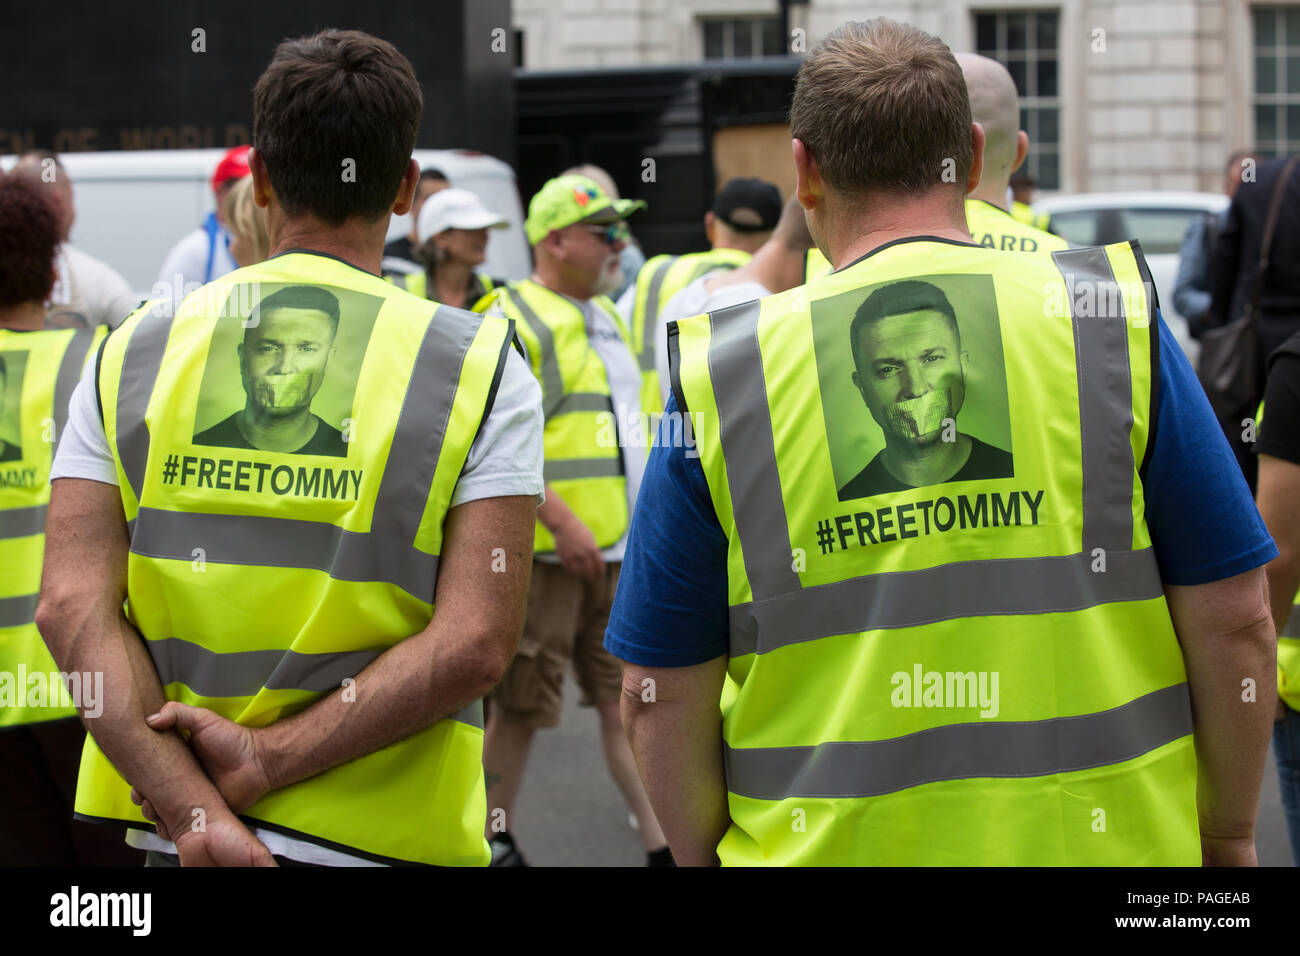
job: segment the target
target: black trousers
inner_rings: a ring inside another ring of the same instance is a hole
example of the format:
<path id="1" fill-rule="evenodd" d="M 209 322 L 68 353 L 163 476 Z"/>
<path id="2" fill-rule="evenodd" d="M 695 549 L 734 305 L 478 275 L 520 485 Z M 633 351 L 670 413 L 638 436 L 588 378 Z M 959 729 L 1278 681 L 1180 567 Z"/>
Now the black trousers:
<path id="1" fill-rule="evenodd" d="M 145 855 L 124 843 L 124 827 L 86 823 L 73 820 L 75 790 L 85 732 L 77 717 L 0 729 L 0 866 L 141 866 Z"/>

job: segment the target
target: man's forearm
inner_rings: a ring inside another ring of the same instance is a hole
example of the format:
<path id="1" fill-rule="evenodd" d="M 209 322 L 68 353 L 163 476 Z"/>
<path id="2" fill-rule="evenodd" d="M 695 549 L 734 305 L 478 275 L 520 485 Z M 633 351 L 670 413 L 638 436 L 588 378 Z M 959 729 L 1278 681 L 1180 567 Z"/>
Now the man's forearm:
<path id="1" fill-rule="evenodd" d="M 681 693 L 673 687 L 673 671 L 666 669 L 647 669 L 625 664 L 621 712 L 624 727 L 651 805 L 679 866 L 718 866 L 717 848 L 730 824 L 725 778 L 719 697 L 712 689 L 721 687 L 727 659 L 722 657 L 683 671 L 698 671 L 705 680 Z M 647 676 L 655 682 L 646 685 Z"/>
<path id="2" fill-rule="evenodd" d="M 260 761 L 271 789 L 282 787 L 367 755 L 434 724 L 484 696 L 499 681 L 514 654 L 522 628 L 531 568 L 535 502 L 529 495 L 473 501 L 449 511 L 437 587 L 435 614 L 426 629 L 392 646 L 356 676 L 354 684 L 335 691 L 298 714 L 254 732 Z"/>
<path id="3" fill-rule="evenodd" d="M 213 815 L 225 805 L 184 741 L 175 733 L 160 734 L 150 729 L 143 718 L 157 711 L 166 699 L 147 650 L 121 610 L 125 594 L 126 538 L 117 490 L 113 486 L 75 479 L 58 479 L 52 491 L 41 601 L 37 611 L 37 625 L 57 665 L 64 673 L 103 674 L 102 700 L 96 703 L 97 716 L 88 716 L 85 696 L 78 702 L 84 723 L 102 751 L 127 781 L 148 797 L 169 830 L 190 826 L 195 807 Z"/>
<path id="4" fill-rule="evenodd" d="M 1264 590 L 1262 568 L 1225 582 L 1215 582 L 1215 587 L 1237 582 L 1243 584 L 1229 600 L 1191 603 L 1170 601 L 1185 661 L 1192 703 L 1194 734 L 1198 763 L 1198 804 L 1202 837 L 1252 839 L 1271 729 L 1276 695 L 1276 640 Z M 1200 588 L 1168 588 L 1166 593 L 1195 592 Z"/>
<path id="5" fill-rule="evenodd" d="M 482 667 L 478 654 L 460 653 L 455 643 L 434 630 L 414 635 L 389 649 L 356 676 L 354 684 L 331 693 L 305 710 L 256 732 L 259 736 L 258 749 L 272 789 L 283 787 L 359 758 L 405 738 L 449 716 L 488 693 L 500 676 Z"/>

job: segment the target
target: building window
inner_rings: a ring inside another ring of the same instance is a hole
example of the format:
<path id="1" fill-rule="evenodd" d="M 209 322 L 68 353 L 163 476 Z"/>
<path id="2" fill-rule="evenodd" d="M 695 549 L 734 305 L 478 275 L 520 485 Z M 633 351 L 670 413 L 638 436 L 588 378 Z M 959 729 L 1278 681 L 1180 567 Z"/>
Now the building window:
<path id="1" fill-rule="evenodd" d="M 1020 98 L 1020 125 L 1028 134 L 1030 141 L 1029 153 L 1022 171 L 1035 180 L 1041 190 L 1055 190 L 1061 187 L 1060 151 L 1060 115 L 1061 111 L 1058 42 L 1059 13 L 1054 11 L 975 12 L 976 51 L 980 54 L 997 60 L 1007 67 L 1015 83 Z"/>
<path id="2" fill-rule="evenodd" d="M 703 59 L 741 59 L 783 55 L 787 52 L 781 30 L 779 16 L 752 16 L 737 18 L 703 18 L 701 22 L 703 37 Z"/>
<path id="3" fill-rule="evenodd" d="M 1254 100 L 1255 142 L 1262 156 L 1280 156 L 1300 151 L 1300 7 L 1257 7 L 1252 10 L 1254 42 L 1255 92 Z"/>

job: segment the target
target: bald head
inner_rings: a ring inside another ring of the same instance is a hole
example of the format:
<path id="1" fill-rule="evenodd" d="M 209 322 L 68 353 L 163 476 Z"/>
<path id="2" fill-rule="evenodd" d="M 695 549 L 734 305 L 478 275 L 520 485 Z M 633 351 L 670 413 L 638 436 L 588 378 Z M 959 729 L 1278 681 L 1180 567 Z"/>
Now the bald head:
<path id="1" fill-rule="evenodd" d="M 993 59 L 972 53 L 960 53 L 955 55 L 966 79 L 973 121 L 981 124 L 985 133 L 984 167 L 978 195 L 991 201 L 994 194 L 1002 196 L 997 205 L 1003 205 L 1011 174 L 1023 159 L 1020 139 L 1018 96 L 1012 77 L 1004 66 Z M 1026 150 L 1028 141 L 1025 135 L 1023 144 Z"/>
<path id="2" fill-rule="evenodd" d="M 66 241 L 75 217 L 71 181 L 55 154 L 42 151 L 32 151 L 21 155 L 12 169 L 12 175 L 20 177 L 36 186 L 54 207 L 58 215 L 61 239 Z"/>

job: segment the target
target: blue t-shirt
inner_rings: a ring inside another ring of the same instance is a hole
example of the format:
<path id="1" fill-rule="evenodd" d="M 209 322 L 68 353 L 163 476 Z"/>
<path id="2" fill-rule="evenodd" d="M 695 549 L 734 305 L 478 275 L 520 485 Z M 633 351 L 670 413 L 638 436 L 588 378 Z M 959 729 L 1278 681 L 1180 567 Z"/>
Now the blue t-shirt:
<path id="1" fill-rule="evenodd" d="M 618 588 L 605 637 L 605 647 L 616 656 L 631 663 L 655 667 L 693 666 L 728 653 L 727 541 L 716 516 L 700 462 L 679 442 L 661 441 L 651 450 L 631 525 Z M 1144 480 L 1147 524 L 1163 582 L 1174 585 L 1196 585 L 1231 577 L 1267 563 L 1279 554 L 1260 517 L 1239 468 L 1186 357 L 1157 312 L 1159 351 L 1155 440 Z M 666 416 L 677 410 L 675 398 L 670 396 Z"/>

